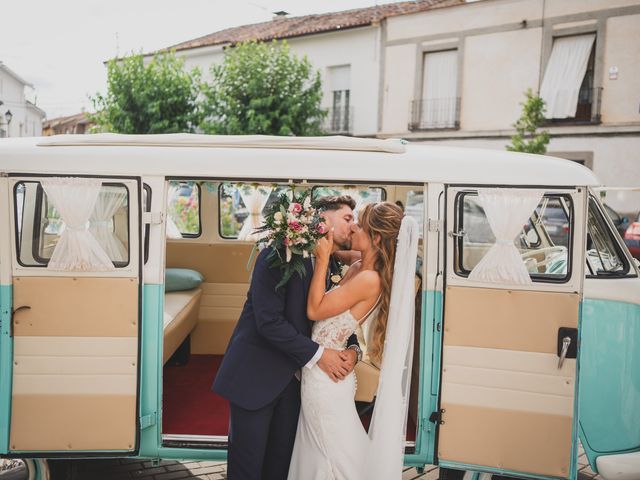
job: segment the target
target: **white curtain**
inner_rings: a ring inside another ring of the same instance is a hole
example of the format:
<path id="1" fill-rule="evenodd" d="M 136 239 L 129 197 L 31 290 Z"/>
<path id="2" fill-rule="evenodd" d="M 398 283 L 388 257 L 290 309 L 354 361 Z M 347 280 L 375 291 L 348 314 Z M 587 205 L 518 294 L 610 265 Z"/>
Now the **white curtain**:
<path id="1" fill-rule="evenodd" d="M 523 227 L 528 221 L 543 196 L 544 192 L 540 190 L 520 189 L 478 189 L 478 203 L 483 207 L 487 220 L 496 239 L 494 244 L 470 273 L 469 279 L 479 282 L 527 285 L 532 283 L 529 274 L 518 249 L 514 242 Z"/>
<path id="2" fill-rule="evenodd" d="M 178 190 L 178 186 L 170 183 L 169 186 L 167 199 L 166 232 L 166 237 L 170 239 L 181 239 L 182 235 L 175 222 L 169 213 L 171 204 L 174 200 L 176 196 Z"/>
<path id="3" fill-rule="evenodd" d="M 546 102 L 546 110 L 545 117 L 550 118 L 568 118 L 576 116 L 579 90 L 585 75 L 591 50 L 594 44 L 595 34 L 556 38 L 554 41 L 552 50 L 540 89 L 540 97 Z"/>
<path id="4" fill-rule="evenodd" d="M 238 240 L 253 241 L 258 240 L 258 235 L 254 234 L 254 230 L 262 225 L 264 219 L 262 215 L 262 211 L 267 201 L 272 190 L 272 187 L 255 186 L 251 186 L 249 190 L 240 187 L 239 190 L 241 197 L 249 213 L 243 224 L 238 236 Z"/>
<path id="5" fill-rule="evenodd" d="M 95 207 L 90 219 L 89 231 L 93 234 L 112 261 L 126 261 L 128 256 L 128 251 L 116 234 L 112 226 L 115 215 L 120 208 L 125 205 L 127 198 L 127 188 L 111 186 L 104 186 L 101 190 L 97 199 Z"/>
<path id="6" fill-rule="evenodd" d="M 415 305 L 415 277 L 419 232 L 418 224 L 412 217 L 404 216 L 398 238 L 387 326 L 378 387 L 375 406 L 369 430 L 370 445 L 367 447 L 363 478 L 375 480 L 398 480 L 402 478 L 408 409 L 412 367 Z"/>
<path id="7" fill-rule="evenodd" d="M 443 128 L 455 126 L 457 98 L 457 72 L 458 54 L 457 50 L 450 50 L 425 54 L 423 65 L 423 79 L 421 127 L 426 128 Z"/>
<path id="8" fill-rule="evenodd" d="M 52 270 L 73 271 L 111 271 L 115 268 L 109 257 L 89 229 L 89 220 L 94 209 L 102 184 L 101 180 L 86 178 L 63 178 L 54 177 L 40 181 L 48 199 L 58 212 L 64 225 L 64 229 L 51 257 L 47 268 Z"/>

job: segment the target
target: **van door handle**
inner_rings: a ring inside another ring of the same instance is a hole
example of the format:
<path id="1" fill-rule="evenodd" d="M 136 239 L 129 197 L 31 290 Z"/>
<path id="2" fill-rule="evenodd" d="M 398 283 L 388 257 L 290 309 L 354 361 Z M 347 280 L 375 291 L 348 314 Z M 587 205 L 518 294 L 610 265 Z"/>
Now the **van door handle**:
<path id="1" fill-rule="evenodd" d="M 9 332 L 9 336 L 13 338 L 14 322 L 14 315 L 18 312 L 22 310 L 29 310 L 32 308 L 29 306 L 24 305 L 26 306 L 22 306 L 15 308 L 17 309 L 12 310 L 9 325 L 10 330 Z"/>
<path id="2" fill-rule="evenodd" d="M 561 369 L 565 359 L 571 343 L 571 338 L 567 336 L 563 338 L 562 344 L 562 348 L 560 356 L 558 363 L 558 369 Z"/>

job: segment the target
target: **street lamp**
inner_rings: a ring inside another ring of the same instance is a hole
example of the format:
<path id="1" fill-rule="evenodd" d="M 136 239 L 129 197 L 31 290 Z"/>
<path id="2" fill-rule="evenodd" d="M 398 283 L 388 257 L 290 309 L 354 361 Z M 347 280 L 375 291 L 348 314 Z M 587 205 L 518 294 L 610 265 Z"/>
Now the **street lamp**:
<path id="1" fill-rule="evenodd" d="M 13 117 L 13 115 L 10 110 L 6 110 L 8 111 L 5 114 L 5 118 L 7 122 L 7 137 L 9 137 L 10 128 L 10 124 Z"/>

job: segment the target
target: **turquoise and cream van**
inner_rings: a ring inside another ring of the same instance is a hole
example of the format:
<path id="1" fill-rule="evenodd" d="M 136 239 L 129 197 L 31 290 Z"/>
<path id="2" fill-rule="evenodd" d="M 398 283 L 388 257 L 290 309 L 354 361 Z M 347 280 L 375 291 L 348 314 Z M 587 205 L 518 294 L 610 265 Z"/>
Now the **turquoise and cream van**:
<path id="1" fill-rule="evenodd" d="M 314 196 L 336 193 L 352 194 L 359 204 L 384 199 L 400 203 L 423 227 L 416 281 L 415 343 L 405 463 L 412 466 L 440 464 L 442 477 L 490 475 L 575 480 L 580 441 L 593 469 L 609 480 L 640 479 L 640 282 L 638 270 L 593 190 L 600 183 L 590 170 L 565 160 L 497 151 L 411 145 L 400 141 L 344 138 L 219 137 L 190 135 L 125 136 L 101 135 L 1 140 L 0 145 L 0 452 L 0 477 L 50 478 L 49 459 L 120 457 L 221 460 L 227 456 L 228 405 L 209 390 L 246 296 L 250 278 L 255 226 L 260 225 L 262 211 L 279 193 L 309 188 Z M 375 401 L 378 367 L 366 358 L 357 365 L 358 389 L 355 398 L 365 426 Z M 366 330 L 360 343 L 366 351 Z"/>

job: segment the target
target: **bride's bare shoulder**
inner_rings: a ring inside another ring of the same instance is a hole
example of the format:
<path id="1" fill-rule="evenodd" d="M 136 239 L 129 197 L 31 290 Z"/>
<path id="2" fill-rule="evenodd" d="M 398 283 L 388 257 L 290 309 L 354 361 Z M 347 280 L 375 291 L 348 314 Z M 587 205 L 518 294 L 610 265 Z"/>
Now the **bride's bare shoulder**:
<path id="1" fill-rule="evenodd" d="M 370 270 L 361 270 L 353 277 L 352 281 L 357 282 L 360 287 L 373 290 L 378 290 L 381 286 L 381 280 L 380 276 L 378 272 L 374 270 Z"/>

